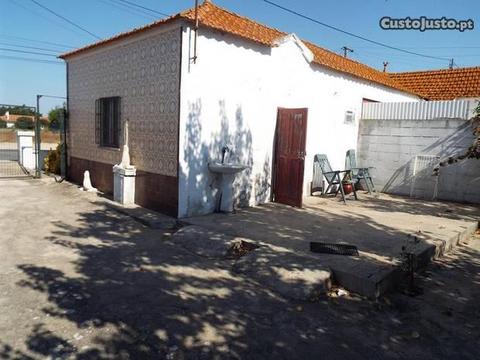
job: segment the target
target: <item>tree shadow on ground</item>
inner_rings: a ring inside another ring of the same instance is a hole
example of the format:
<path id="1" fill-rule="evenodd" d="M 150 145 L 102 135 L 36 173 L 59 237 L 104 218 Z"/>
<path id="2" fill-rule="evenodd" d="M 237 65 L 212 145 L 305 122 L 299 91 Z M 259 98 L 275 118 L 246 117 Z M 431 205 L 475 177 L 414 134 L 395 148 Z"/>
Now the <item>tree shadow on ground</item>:
<path id="1" fill-rule="evenodd" d="M 355 245 L 362 254 L 358 257 L 341 257 L 324 254 L 317 254 L 320 264 L 335 262 L 346 266 L 350 263 L 365 261 L 383 267 L 390 267 L 401 257 L 401 248 L 407 241 L 409 235 L 413 235 L 419 230 L 411 216 L 407 218 L 413 223 L 394 226 L 377 218 L 383 211 L 402 212 L 412 215 L 408 210 L 411 206 L 402 206 L 396 207 L 395 203 L 386 201 L 379 209 L 380 214 L 372 211 L 367 212 L 363 208 L 377 210 L 377 199 L 351 201 L 357 203 L 346 206 L 331 198 L 315 199 L 311 198 L 302 209 L 275 203 L 270 203 L 255 207 L 241 209 L 235 214 L 212 214 L 204 216 L 186 219 L 189 223 L 202 226 L 214 231 L 225 233 L 231 236 L 241 237 L 280 246 L 291 251 L 310 252 L 310 242 L 341 243 Z M 421 234 L 417 234 L 419 238 L 418 249 L 430 247 L 431 243 L 422 238 Z M 431 223 L 436 224 L 436 220 L 429 219 Z M 300 269 L 303 264 L 297 264 Z"/>
<path id="2" fill-rule="evenodd" d="M 472 336 L 464 331 L 449 339 L 442 338 L 442 346 L 433 335 L 432 322 L 415 324 L 414 330 L 431 334 L 412 344 L 408 338 L 392 343 L 391 336 L 411 331 L 413 314 L 422 317 L 406 300 L 392 301 L 393 305 L 375 303 L 356 297 L 337 299 L 322 298 L 314 303 L 287 300 L 248 278 L 238 276 L 230 271 L 232 260 L 206 259 L 192 254 L 171 241 L 171 234 L 146 228 L 108 208 L 99 208 L 95 211 L 79 213 L 75 226 L 61 221 L 55 222 L 51 236 L 43 240 L 55 243 L 61 251 L 74 252 L 78 257 L 72 261 L 74 273 L 62 268 L 62 264 L 39 266 L 33 263 L 18 265 L 25 277 L 17 285 L 46 295 L 47 303 L 41 310 L 51 319 L 71 326 L 88 341 L 88 347 L 76 342 L 60 328 L 51 329 L 50 325 L 35 324 L 30 335 L 25 341 L 26 353 L 0 342 L 0 359 L 23 359 L 51 357 L 84 359 L 203 358 L 300 358 L 319 357 L 328 354 L 329 358 L 392 358 L 421 354 L 441 358 L 454 352 L 443 352 L 442 348 L 451 351 L 459 344 L 462 348 L 461 353 L 468 359 L 476 351 Z M 468 271 L 476 274 L 471 294 L 478 294 L 478 273 L 480 269 L 477 252 L 474 264 L 470 258 L 455 264 L 459 273 L 471 266 Z M 451 296 L 447 288 L 437 293 L 439 304 L 444 299 L 467 312 L 465 300 Z M 305 268 L 301 263 L 285 264 L 286 269 Z M 478 324 L 477 320 L 471 318 L 469 323 Z M 276 228 L 279 233 L 285 232 L 284 228 Z"/>
<path id="3" fill-rule="evenodd" d="M 80 214 L 78 225 L 74 227 L 61 221 L 55 222 L 55 231 L 47 240 L 76 253 L 79 257 L 74 262 L 76 274 L 69 274 L 57 268 L 25 264 L 18 266 L 27 277 L 17 285 L 43 293 L 47 296 L 49 305 L 42 309 L 51 318 L 60 319 L 76 325 L 80 331 L 93 331 L 92 347 L 83 351 L 73 347 L 69 341 L 40 327 L 34 330 L 26 342 L 27 348 L 37 356 L 63 351 L 61 355 L 73 355 L 77 358 L 155 358 L 182 353 L 188 358 L 235 357 L 301 357 L 307 355 L 307 350 L 299 350 L 298 345 L 306 341 L 301 334 L 288 331 L 278 333 L 273 329 L 313 321 L 295 311 L 294 305 L 268 290 L 230 272 L 231 261 L 204 259 L 185 251 L 169 240 L 170 234 L 147 229 L 107 208 Z M 14 354 L 4 347 L 3 358 L 29 358 L 27 354 Z"/>
<path id="4" fill-rule="evenodd" d="M 390 213 L 394 212 L 418 215 L 431 215 L 443 218 L 455 220 L 477 220 L 480 216 L 480 206 L 471 204 L 464 204 L 439 200 L 435 201 L 431 201 L 418 199 L 414 199 L 398 195 L 381 195 L 378 197 L 366 194 L 361 194 L 361 203 L 363 207 L 377 211 Z"/>

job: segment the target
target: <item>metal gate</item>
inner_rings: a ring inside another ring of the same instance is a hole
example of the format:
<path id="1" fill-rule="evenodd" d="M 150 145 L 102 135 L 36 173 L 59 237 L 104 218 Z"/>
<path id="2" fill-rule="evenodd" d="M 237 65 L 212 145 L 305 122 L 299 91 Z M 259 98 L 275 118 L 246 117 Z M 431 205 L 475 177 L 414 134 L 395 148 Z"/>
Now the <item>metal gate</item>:
<path id="1" fill-rule="evenodd" d="M 17 129 L 11 128 L 2 128 L 0 131 L 0 178 L 25 177 L 31 176 L 29 172 L 21 163 L 22 151 L 26 151 L 28 149 L 23 149 L 18 140 L 19 138 Z"/>
<path id="2" fill-rule="evenodd" d="M 37 107 L 7 104 L 0 104 L 0 179 L 30 177 L 41 178 L 43 169 L 47 173 L 60 175 L 62 180 L 66 177 L 66 132 L 65 128 L 66 116 L 65 109 L 58 108 L 57 117 L 50 121 L 40 116 L 39 109 L 39 100 L 43 97 L 66 99 L 64 97 L 45 95 L 37 95 Z"/>

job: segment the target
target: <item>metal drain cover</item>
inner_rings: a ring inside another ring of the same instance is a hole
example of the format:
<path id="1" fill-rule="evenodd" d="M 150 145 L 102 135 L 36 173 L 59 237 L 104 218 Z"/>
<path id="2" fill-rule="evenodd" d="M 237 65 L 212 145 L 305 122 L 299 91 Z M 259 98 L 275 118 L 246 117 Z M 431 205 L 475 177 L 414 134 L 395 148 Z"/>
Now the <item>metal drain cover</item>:
<path id="1" fill-rule="evenodd" d="M 357 256 L 359 255 L 357 247 L 353 245 L 343 244 L 330 243 L 314 242 L 310 242 L 310 251 L 317 253 L 333 254 L 338 255 Z"/>

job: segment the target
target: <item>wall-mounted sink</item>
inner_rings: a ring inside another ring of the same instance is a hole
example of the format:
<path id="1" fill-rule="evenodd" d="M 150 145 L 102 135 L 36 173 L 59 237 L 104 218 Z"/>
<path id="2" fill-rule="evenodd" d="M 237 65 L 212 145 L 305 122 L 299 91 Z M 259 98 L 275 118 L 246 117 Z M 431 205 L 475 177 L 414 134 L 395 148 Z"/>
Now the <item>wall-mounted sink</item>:
<path id="1" fill-rule="evenodd" d="M 246 165 L 236 164 L 225 164 L 218 162 L 212 162 L 208 164 L 208 166 L 209 170 L 214 173 L 223 174 L 234 174 L 242 171 L 246 169 L 247 167 Z"/>
<path id="2" fill-rule="evenodd" d="M 219 194 L 217 199 L 216 212 L 231 212 L 234 210 L 233 187 L 233 182 L 236 174 L 248 168 L 248 166 L 240 164 L 225 163 L 219 162 L 209 162 L 208 167 L 209 171 L 217 175 L 219 179 Z"/>

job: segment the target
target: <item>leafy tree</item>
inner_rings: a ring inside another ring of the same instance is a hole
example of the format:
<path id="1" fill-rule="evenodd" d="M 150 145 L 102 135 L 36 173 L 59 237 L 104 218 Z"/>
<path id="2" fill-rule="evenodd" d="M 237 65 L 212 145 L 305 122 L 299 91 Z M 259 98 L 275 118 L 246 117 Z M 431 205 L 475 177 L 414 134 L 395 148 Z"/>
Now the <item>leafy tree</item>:
<path id="1" fill-rule="evenodd" d="M 0 120 L 0 128 L 6 128 L 7 126 L 7 125 L 6 121 L 5 121 L 1 119 Z"/>
<path id="2" fill-rule="evenodd" d="M 34 122 L 32 118 L 28 117 L 24 116 L 26 117 L 20 117 L 16 120 L 15 125 L 16 128 L 21 129 L 25 129 L 23 130 L 30 129 L 34 129 Z"/>
<path id="3" fill-rule="evenodd" d="M 50 110 L 50 112 L 48 114 L 48 118 L 50 123 L 49 128 L 52 130 L 58 130 L 60 127 L 59 118 L 60 120 L 61 114 L 61 113 L 65 111 L 66 110 L 62 107 L 55 107 L 54 109 Z"/>

